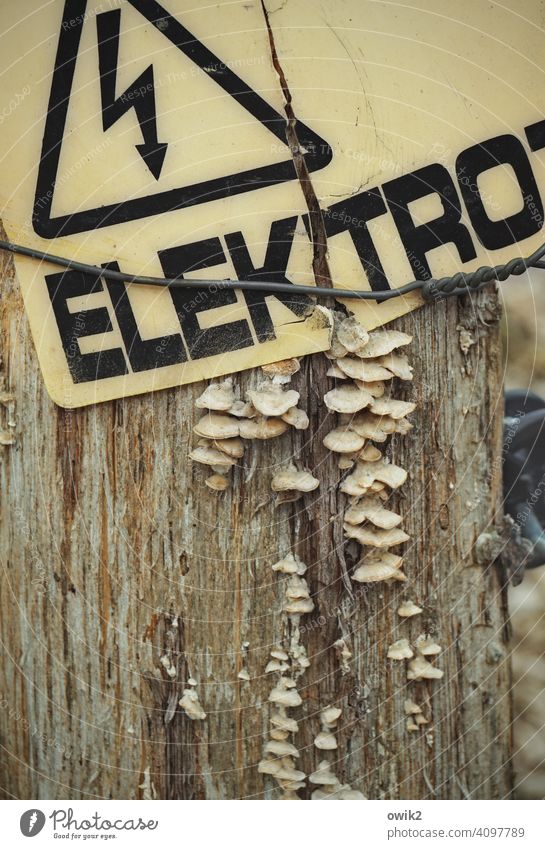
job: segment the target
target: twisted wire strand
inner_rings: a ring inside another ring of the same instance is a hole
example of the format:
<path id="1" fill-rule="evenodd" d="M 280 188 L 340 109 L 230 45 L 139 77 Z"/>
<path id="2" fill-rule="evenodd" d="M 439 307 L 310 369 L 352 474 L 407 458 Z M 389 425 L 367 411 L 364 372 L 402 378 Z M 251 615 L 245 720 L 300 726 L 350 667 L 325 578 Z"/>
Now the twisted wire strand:
<path id="1" fill-rule="evenodd" d="M 61 267 L 104 278 L 114 282 L 179 289 L 199 289 L 213 292 L 224 289 L 235 289 L 267 292 L 273 295 L 279 293 L 359 300 L 385 301 L 420 290 L 423 300 L 430 302 L 477 291 L 493 281 L 504 281 L 510 276 L 521 276 L 529 267 L 545 269 L 545 262 L 541 261 L 545 254 L 545 244 L 541 246 L 527 258 L 513 258 L 504 264 L 495 266 L 483 266 L 472 272 L 460 272 L 438 279 L 414 280 L 396 289 L 376 291 L 305 285 L 259 280 L 250 280 L 167 278 L 134 275 L 128 272 L 118 271 L 47 253 L 8 241 L 0 240 L 0 249 Z"/>

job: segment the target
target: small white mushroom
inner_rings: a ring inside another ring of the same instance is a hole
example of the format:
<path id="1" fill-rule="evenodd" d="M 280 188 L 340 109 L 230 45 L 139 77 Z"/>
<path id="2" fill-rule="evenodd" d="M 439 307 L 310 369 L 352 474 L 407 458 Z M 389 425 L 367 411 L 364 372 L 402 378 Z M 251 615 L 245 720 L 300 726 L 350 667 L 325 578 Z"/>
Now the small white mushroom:
<path id="1" fill-rule="evenodd" d="M 285 594 L 288 599 L 310 598 L 310 594 L 308 585 L 305 579 L 297 575 L 292 574 L 287 582 Z"/>
<path id="2" fill-rule="evenodd" d="M 240 680 L 249 681 L 250 679 L 250 675 L 247 669 L 246 668 L 242 668 L 239 672 L 237 676 Z"/>
<path id="3" fill-rule="evenodd" d="M 338 780 L 331 770 L 331 767 L 328 761 L 324 760 L 319 763 L 316 771 L 309 776 L 309 781 L 314 784 L 321 785 L 330 786 L 339 784 Z"/>
<path id="4" fill-rule="evenodd" d="M 283 714 L 276 712 L 271 715 L 270 720 L 273 725 L 282 730 L 292 733 L 296 733 L 298 730 L 298 724 L 296 720 Z"/>
<path id="5" fill-rule="evenodd" d="M 332 750 L 337 749 L 338 745 L 335 736 L 331 732 L 323 730 L 317 734 L 314 740 L 314 745 L 317 749 L 324 750 Z"/>
<path id="6" fill-rule="evenodd" d="M 402 332 L 394 330 L 381 330 L 370 333 L 368 342 L 362 349 L 358 350 L 358 356 L 365 358 L 377 358 L 388 354 L 397 348 L 408 345 L 412 340 L 412 336 Z"/>
<path id="7" fill-rule="evenodd" d="M 180 699 L 179 704 L 183 709 L 188 717 L 192 720 L 203 720 L 206 718 L 206 714 L 203 709 L 199 701 L 196 690 L 187 688 L 183 690 L 182 698 Z"/>
<path id="8" fill-rule="evenodd" d="M 216 473 L 205 480 L 205 485 L 210 489 L 217 492 L 222 492 L 226 490 L 229 485 L 229 481 L 224 475 Z"/>
<path id="9" fill-rule="evenodd" d="M 228 378 L 220 383 L 214 382 L 210 384 L 195 402 L 195 406 L 200 409 L 208 409 L 214 411 L 227 411 L 231 408 L 235 401 L 235 394 L 233 390 L 233 382 L 231 378 Z"/>
<path id="10" fill-rule="evenodd" d="M 267 775 L 271 775 L 276 776 L 278 772 L 282 769 L 280 759 L 268 758 L 263 758 L 258 764 L 258 773 Z"/>
<path id="11" fill-rule="evenodd" d="M 292 407 L 296 406 L 300 397 L 299 393 L 294 390 L 288 390 L 284 391 L 280 386 L 272 383 L 264 383 L 259 386 L 257 390 L 249 390 L 247 395 L 256 410 L 264 416 L 280 416 L 285 413 Z"/>
<path id="12" fill-rule="evenodd" d="M 420 706 L 413 701 L 409 699 L 404 701 L 404 711 L 406 715 L 412 715 L 421 714 L 422 710 Z"/>
<path id="13" fill-rule="evenodd" d="M 236 464 L 236 459 L 227 455 L 210 445 L 206 446 L 198 446 L 190 451 L 189 458 L 198 463 L 215 467 L 219 467 L 225 470 Z"/>
<path id="14" fill-rule="evenodd" d="M 283 763 L 280 769 L 275 776 L 279 781 L 296 782 L 296 789 L 297 789 L 306 785 L 300 783 L 306 778 L 306 774 L 299 770 L 294 769 L 293 767 Z"/>
<path id="15" fill-rule="evenodd" d="M 357 452 L 365 445 L 365 439 L 349 429 L 340 427 L 341 428 L 335 428 L 324 437 L 323 444 L 329 450 L 337 453 L 350 454 Z"/>
<path id="16" fill-rule="evenodd" d="M 271 657 L 281 660 L 288 661 L 289 655 L 284 650 L 275 648 L 270 651 Z"/>
<path id="17" fill-rule="evenodd" d="M 244 443 L 240 438 L 236 437 L 235 438 L 227 439 L 214 440 L 213 444 L 215 448 L 231 457 L 239 459 L 244 455 Z"/>
<path id="18" fill-rule="evenodd" d="M 412 402 L 407 402 L 391 398 L 382 397 L 373 401 L 370 406 L 370 410 L 373 414 L 381 416 L 388 416 L 395 420 L 400 419 L 413 412 L 417 405 Z"/>
<path id="19" fill-rule="evenodd" d="M 346 785 L 342 785 L 340 792 L 335 796 L 339 800 L 365 800 L 366 798 L 363 793 L 350 787 Z"/>
<path id="20" fill-rule="evenodd" d="M 440 654 L 443 648 L 438 644 L 435 641 L 432 637 L 422 634 L 417 637 L 415 644 L 418 653 L 425 656 L 432 656 Z"/>
<path id="21" fill-rule="evenodd" d="M 386 367 L 380 364 L 379 361 L 365 360 L 353 357 L 345 357 L 336 361 L 339 368 L 343 371 L 345 375 L 355 380 L 366 382 L 373 382 L 387 380 L 393 376 L 393 372 Z"/>
<path id="22" fill-rule="evenodd" d="M 309 492 L 318 488 L 320 481 L 307 471 L 300 471 L 291 463 L 279 470 L 273 477 L 271 484 L 272 490 L 276 492 L 290 491 L 305 492 Z"/>
<path id="23" fill-rule="evenodd" d="M 361 545 L 368 546 L 372 546 L 379 549 L 392 547 L 403 543 L 410 539 L 409 535 L 399 528 L 394 528 L 387 530 L 367 525 L 352 525 L 348 523 L 344 523 L 344 529 L 348 538 L 357 540 Z"/>
<path id="24" fill-rule="evenodd" d="M 254 419 L 241 419 L 238 425 L 240 437 L 244 439 L 251 439 L 266 440 L 278 437 L 287 431 L 289 426 L 280 418 L 256 418 Z"/>
<path id="25" fill-rule="evenodd" d="M 408 433 L 413 427 L 412 423 L 405 419 L 406 418 L 402 418 L 395 421 L 395 432 L 404 435 Z"/>
<path id="26" fill-rule="evenodd" d="M 367 520 L 378 527 L 385 529 L 391 529 L 398 526 L 402 522 L 402 517 L 394 512 L 386 509 L 379 498 L 375 496 L 369 496 L 361 499 L 352 504 L 344 516 L 344 521 L 352 525 L 357 525 Z"/>
<path id="27" fill-rule="evenodd" d="M 412 717 L 408 717 L 406 721 L 406 725 L 407 731 L 412 732 L 418 731 L 418 726 L 414 719 Z"/>
<path id="28" fill-rule="evenodd" d="M 409 666 L 407 674 L 407 680 L 440 679 L 445 675 L 443 671 L 435 667 L 430 663 L 421 655 L 417 655 L 414 659 L 409 662 Z"/>
<path id="29" fill-rule="evenodd" d="M 386 386 L 384 381 L 370 381 L 366 382 L 364 381 L 356 380 L 356 384 L 359 388 L 367 391 L 376 399 L 381 397 L 384 395 Z"/>
<path id="30" fill-rule="evenodd" d="M 363 495 L 367 489 L 375 482 L 387 484 L 390 488 L 395 489 L 402 485 L 407 480 L 407 472 L 403 469 L 393 464 L 386 463 L 382 460 L 377 462 L 359 461 L 354 470 L 342 483 L 341 490 L 350 494 L 359 495 Z"/>
<path id="31" fill-rule="evenodd" d="M 373 400 L 373 396 L 365 390 L 360 389 L 354 385 L 343 385 L 331 390 L 324 395 L 324 402 L 330 410 L 343 414 L 352 414 L 362 410 L 367 407 Z"/>
<path id="32" fill-rule="evenodd" d="M 286 574 L 294 574 L 303 575 L 306 571 L 306 565 L 295 555 L 289 552 L 283 559 L 272 565 L 272 570 Z M 286 660 L 289 658 L 283 653 L 286 657 L 282 658 Z M 271 651 L 271 655 L 278 656 L 272 653 Z"/>
<path id="33" fill-rule="evenodd" d="M 234 402 L 229 411 L 230 414 L 238 418 L 252 418 L 256 415 L 256 411 L 252 404 L 241 400 L 238 400 Z"/>
<path id="34" fill-rule="evenodd" d="M 353 467 L 356 458 L 352 455 L 340 455 L 338 462 L 338 468 L 342 471 L 348 470 Z"/>
<path id="35" fill-rule="evenodd" d="M 397 611 L 398 615 L 405 618 L 409 618 L 422 613 L 423 609 L 419 607 L 411 600 L 406 601 L 402 602 Z"/>
<path id="36" fill-rule="evenodd" d="M 264 751 L 267 754 L 273 754 L 282 757 L 288 756 L 293 757 L 299 757 L 299 751 L 295 746 L 287 741 L 270 740 L 265 744 Z"/>
<path id="37" fill-rule="evenodd" d="M 278 686 L 273 688 L 270 693 L 268 699 L 271 702 L 275 704 L 287 707 L 299 707 L 302 703 L 302 699 L 296 689 L 290 689 L 279 683 Z"/>
<path id="38" fill-rule="evenodd" d="M 297 407 L 292 407 L 285 413 L 281 415 L 281 419 L 291 426 L 298 430 L 304 430 L 308 428 L 309 424 L 309 419 L 307 413 Z"/>
<path id="39" fill-rule="evenodd" d="M 312 600 L 304 598 L 286 602 L 283 608 L 284 612 L 292 615 L 309 613 L 313 611 L 315 606 Z"/>
<path id="40" fill-rule="evenodd" d="M 413 370 L 408 361 L 405 355 L 390 353 L 388 355 L 378 358 L 376 362 L 379 368 L 384 368 L 389 371 L 392 375 L 404 380 L 413 380 Z"/>
<path id="41" fill-rule="evenodd" d="M 369 583 L 394 580 L 399 581 L 407 581 L 406 577 L 401 570 L 401 566 L 404 558 L 391 554 L 388 550 L 377 554 L 369 555 L 360 562 L 351 579 L 361 583 Z"/>
<path id="42" fill-rule="evenodd" d="M 195 433 L 199 436 L 214 440 L 220 439 L 233 438 L 239 436 L 239 422 L 235 419 L 227 415 L 210 413 L 201 418 L 197 423 L 194 428 Z"/>
<path id="43" fill-rule="evenodd" d="M 328 706 L 321 711 L 320 716 L 322 723 L 327 726 L 334 726 L 337 722 L 342 713 L 342 708 L 335 707 L 331 706 Z"/>
<path id="44" fill-rule="evenodd" d="M 386 441 L 392 430 L 389 426 L 388 422 L 393 420 L 381 417 L 377 417 L 368 412 L 362 413 L 361 412 L 353 418 L 349 424 L 349 428 L 363 438 L 381 443 Z"/>
<path id="45" fill-rule="evenodd" d="M 387 656 L 389 659 L 396 660 L 402 660 L 414 657 L 414 653 L 411 648 L 408 640 L 404 638 L 398 640 L 389 646 Z"/>
<path id="46" fill-rule="evenodd" d="M 382 454 L 380 450 L 375 446 L 371 444 L 366 444 L 359 454 L 359 459 L 367 461 L 374 462 L 382 458 Z"/>
<path id="47" fill-rule="evenodd" d="M 267 664 L 265 668 L 265 673 L 267 674 L 273 672 L 284 672 L 289 670 L 289 664 L 283 661 L 273 658 Z"/>

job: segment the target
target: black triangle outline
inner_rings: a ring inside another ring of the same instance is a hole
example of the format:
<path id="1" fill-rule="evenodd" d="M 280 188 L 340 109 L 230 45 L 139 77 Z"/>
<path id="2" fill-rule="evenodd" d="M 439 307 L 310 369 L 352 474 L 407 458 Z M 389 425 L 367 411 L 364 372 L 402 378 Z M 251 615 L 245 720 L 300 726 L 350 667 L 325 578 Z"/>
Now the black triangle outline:
<path id="1" fill-rule="evenodd" d="M 49 239 L 89 231 L 156 215 L 294 180 L 297 176 L 292 158 L 280 163 L 264 166 L 191 185 L 74 213 L 52 217 L 53 200 L 75 69 L 83 25 L 86 18 L 87 0 L 65 0 L 42 145 L 33 212 L 33 228 L 39 236 Z M 141 14 L 280 141 L 286 145 L 286 117 L 281 115 L 184 27 L 179 21 L 153 0 L 126 0 L 129 4 Z M 309 174 L 330 164 L 333 155 L 330 145 L 303 123 L 297 120 L 295 127 Z"/>

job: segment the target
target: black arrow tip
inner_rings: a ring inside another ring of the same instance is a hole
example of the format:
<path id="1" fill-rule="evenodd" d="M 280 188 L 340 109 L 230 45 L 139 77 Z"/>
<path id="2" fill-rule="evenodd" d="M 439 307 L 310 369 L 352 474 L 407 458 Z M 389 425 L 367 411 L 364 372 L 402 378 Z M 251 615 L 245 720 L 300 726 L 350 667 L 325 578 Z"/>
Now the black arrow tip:
<path id="1" fill-rule="evenodd" d="M 164 161 L 168 145 L 167 143 L 153 142 L 135 145 L 137 150 L 155 179 L 158 180 L 160 176 Z"/>

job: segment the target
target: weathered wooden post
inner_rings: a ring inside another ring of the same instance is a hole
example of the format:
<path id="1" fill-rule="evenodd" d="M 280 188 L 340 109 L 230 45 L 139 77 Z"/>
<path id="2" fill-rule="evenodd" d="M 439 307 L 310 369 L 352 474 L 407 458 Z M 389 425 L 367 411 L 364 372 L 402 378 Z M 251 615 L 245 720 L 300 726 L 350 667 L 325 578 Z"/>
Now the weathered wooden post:
<path id="1" fill-rule="evenodd" d="M 322 402 L 325 356 L 308 356 L 291 384 L 300 391 L 311 427 L 259 445 L 255 466 L 235 472 L 234 485 L 219 498 L 204 485 L 204 476 L 187 461 L 201 384 L 68 412 L 49 401 L 40 376 L 10 261 L 2 267 L 1 341 L 4 385 L 15 398 L 16 444 L 2 448 L 2 687 L 2 786 L 6 794 L 24 798 L 263 798 L 271 781 L 257 770 L 267 732 L 269 679 L 264 673 L 271 647 L 280 640 L 284 577 L 270 570 L 281 555 L 293 550 L 308 566 L 307 578 L 316 607 L 302 636 L 311 664 L 302 680 L 297 743 L 306 774 L 317 768 L 313 739 L 320 729 L 319 711 L 329 704 L 343 708 L 334 760 L 337 775 L 372 798 L 500 798 L 510 794 L 510 711 L 504 594 L 496 569 L 476 563 L 474 541 L 496 521 L 500 493 L 501 385 L 497 298 L 487 291 L 469 303 L 452 301 L 420 310 L 394 323 L 420 341 L 409 352 L 415 367 L 413 432 L 392 442 L 396 462 L 410 471 L 400 504 L 411 539 L 405 556 L 410 585 L 346 585 L 341 524 L 347 498 L 338 489 L 340 474 L 334 457 L 321 443 L 332 422 Z M 425 628 L 442 644 L 443 680 L 418 683 L 409 692 L 404 665 L 386 660 L 387 646 L 401 637 L 415 638 Z M 270 489 L 270 468 L 296 455 L 321 479 L 320 490 L 276 509 Z M 194 722 L 177 706 L 189 677 L 195 679 L 207 719 Z M 431 724 L 415 735 L 407 732 L 403 703 L 415 691 Z M 401 598 L 409 595 L 420 603 L 425 613 L 403 623 L 395 613 Z M 336 643 L 343 638 L 352 655 L 345 673 Z M 460 348 L 460 325 L 476 340 L 465 354 Z M 256 381 L 256 373 L 241 374 L 242 386 Z M 237 677 L 247 668 L 250 681 Z"/>
<path id="2" fill-rule="evenodd" d="M 394 351 L 368 356 L 380 372 L 365 372 L 365 345 L 327 357 L 332 318 L 303 292 L 157 289 L 114 281 L 110 273 L 242 279 L 384 291 L 532 253 L 542 240 L 543 107 L 525 57 L 541 55 L 539 39 L 502 10 L 490 22 L 485 10 L 463 2 L 460 21 L 444 2 L 450 25 L 437 27 L 437 2 L 425 14 L 403 5 L 392 16 L 377 4 L 353 2 L 329 11 L 299 0 L 270 11 L 268 5 L 221 3 L 210 12 L 173 2 L 168 13 L 152 0 L 115 0 L 107 11 L 92 0 L 66 0 L 62 12 L 31 1 L 6 6 L 6 66 L 21 101 L 5 114 L 2 193 L 5 226 L 12 241 L 108 270 L 65 269 L 19 255 L 2 254 L 0 316 L 0 543 L 3 662 L 0 671 L 1 788 L 6 798 L 257 799 L 281 796 L 408 799 L 507 798 L 511 790 L 511 721 L 505 580 L 482 538 L 501 528 L 502 394 L 498 300 L 493 285 L 465 297 L 421 303 L 416 293 L 378 306 L 342 301 L 368 329 L 387 324 L 415 369 L 412 382 L 400 380 L 409 367 Z M 238 406 L 199 402 L 208 379 L 232 373 Z M 298 408 L 264 412 L 254 396 L 265 376 L 271 391 L 299 393 Z M 18 26 L 36 46 L 32 67 L 51 68 L 24 88 L 28 72 L 19 62 Z M 361 533 L 345 527 L 347 508 L 363 509 L 359 496 L 380 519 Z M 292 462 L 309 472 L 302 495 L 274 483 Z M 513 50 L 506 89 L 496 85 L 502 43 L 495 30 L 508 31 Z M 260 366 L 296 356 L 302 364 L 285 386 Z M 336 382 L 349 384 L 359 406 L 341 409 L 323 399 Z M 392 382 L 392 399 L 416 404 L 409 427 L 403 414 L 381 406 L 384 379 Z M 338 426 L 357 442 L 344 462 L 325 438 Z M 362 581 L 360 568 L 388 564 L 383 580 Z M 249 132 L 247 145 L 227 141 L 230 126 Z M 451 56 L 460 29 L 468 55 Z M 471 32 L 464 28 L 463 9 L 476 17 Z M 362 475 L 349 491 L 350 462 Z M 535 105 L 518 97 L 521 90 L 535 92 Z M 383 438 L 367 434 L 383 421 Z M 345 417 L 363 412 L 356 428 Z M 396 71 L 383 63 L 395 51 Z"/>

